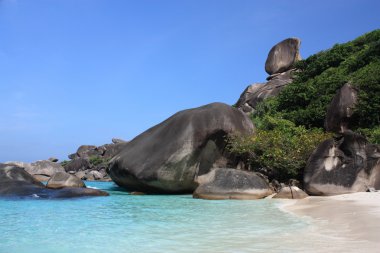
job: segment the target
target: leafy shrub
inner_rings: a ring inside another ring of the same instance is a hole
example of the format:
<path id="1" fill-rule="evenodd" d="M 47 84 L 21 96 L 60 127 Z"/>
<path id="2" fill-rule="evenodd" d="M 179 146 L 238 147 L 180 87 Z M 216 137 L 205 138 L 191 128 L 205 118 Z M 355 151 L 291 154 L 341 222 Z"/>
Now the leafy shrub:
<path id="1" fill-rule="evenodd" d="M 92 156 L 90 157 L 89 158 L 89 163 L 94 166 L 96 166 L 103 163 L 107 163 L 109 160 L 110 159 L 106 159 L 98 156 Z"/>
<path id="2" fill-rule="evenodd" d="M 358 129 L 357 132 L 365 136 L 370 143 L 376 144 L 380 145 L 380 127 L 377 127 L 375 128 L 370 129 L 366 128 Z"/>
<path id="3" fill-rule="evenodd" d="M 295 124 L 287 120 L 274 118 L 267 116 L 261 119 L 261 124 L 259 129 L 251 136 L 234 136 L 229 138 L 229 148 L 232 153 L 245 157 L 249 157 L 248 162 L 254 167 L 263 167 L 275 172 L 277 179 L 282 181 L 292 178 L 300 178 L 302 175 L 302 170 L 305 166 L 308 158 L 319 143 L 331 137 L 331 134 L 325 133 L 320 129 L 307 129 L 303 126 L 295 126 Z"/>
<path id="4" fill-rule="evenodd" d="M 69 161 L 65 160 L 61 162 L 60 163 L 62 167 L 63 167 L 69 163 Z"/>

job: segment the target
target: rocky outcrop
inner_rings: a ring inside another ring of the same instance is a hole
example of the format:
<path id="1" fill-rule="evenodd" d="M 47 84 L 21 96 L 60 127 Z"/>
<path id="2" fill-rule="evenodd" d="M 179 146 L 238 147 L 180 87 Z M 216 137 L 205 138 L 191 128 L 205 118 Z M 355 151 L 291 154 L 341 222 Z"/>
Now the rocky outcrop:
<path id="1" fill-rule="evenodd" d="M 367 191 L 368 188 L 380 189 L 380 146 L 371 144 L 362 136 L 349 131 L 342 134 L 338 139 L 334 139 L 326 140 L 318 146 L 309 159 L 304 174 L 304 186 L 306 191 L 311 195 L 331 195 Z"/>
<path id="2" fill-rule="evenodd" d="M 30 164 L 30 166 L 26 166 L 25 169 L 29 174 L 36 175 L 45 175 L 50 177 L 56 173 L 58 172 L 62 172 L 66 171 L 64 169 L 59 163 L 53 162 L 46 160 L 40 160 L 42 161 L 37 161 Z"/>
<path id="3" fill-rule="evenodd" d="M 284 72 L 292 68 L 293 64 L 297 61 L 301 59 L 299 52 L 300 45 L 301 43 L 300 39 L 296 38 L 288 38 L 275 45 L 270 51 L 267 58 L 265 65 L 265 69 L 268 74 L 271 75 Z"/>
<path id="4" fill-rule="evenodd" d="M 111 144 L 105 144 L 100 146 L 88 145 L 81 145 L 75 153 L 68 156 L 71 160 L 64 163 L 64 167 L 65 171 L 69 173 L 74 175 L 83 180 L 89 180 L 112 181 L 109 177 L 106 172 L 108 165 L 109 160 L 117 154 L 124 146 L 127 142 L 120 139 L 113 138 Z"/>
<path id="5" fill-rule="evenodd" d="M 84 171 L 88 169 L 91 169 L 91 165 L 88 159 L 80 158 L 74 158 L 74 159 L 65 164 L 64 167 L 66 172 L 75 172 Z"/>
<path id="6" fill-rule="evenodd" d="M 267 181 L 256 173 L 234 169 L 222 168 L 217 168 L 205 175 L 198 177 L 197 182 L 198 180 L 199 185 L 193 193 L 193 198 L 198 198 L 214 200 L 227 199 L 259 199 L 270 195 L 272 192 Z"/>
<path id="7" fill-rule="evenodd" d="M 82 188 L 73 188 L 53 189 L 49 189 L 45 187 L 42 183 L 38 181 L 31 175 L 24 170 L 24 168 L 14 165 L 4 164 L 0 164 L 0 197 L 8 197 L 34 198 L 32 199 L 45 198 L 51 199 L 58 198 L 72 198 L 77 197 L 100 196 L 109 196 L 106 192 L 94 189 Z"/>
<path id="8" fill-rule="evenodd" d="M 41 160 L 32 163 L 18 162 L 7 162 L 6 164 L 19 166 L 25 169 L 25 171 L 34 176 L 37 180 L 42 181 L 47 181 L 53 175 L 58 172 L 65 172 L 65 169 L 58 163 L 47 160 Z"/>
<path id="9" fill-rule="evenodd" d="M 253 112 L 254 108 L 256 108 L 257 104 L 270 97 L 277 96 L 284 87 L 288 84 L 292 82 L 292 74 L 294 70 L 288 70 L 288 71 L 268 77 L 268 82 L 264 83 L 256 83 L 249 86 L 244 90 L 236 104 L 236 106 L 242 110 L 247 113 Z"/>
<path id="10" fill-rule="evenodd" d="M 117 184 L 131 191 L 135 191 L 159 193 L 192 193 L 197 185 L 194 180 L 199 176 L 207 173 L 213 168 L 217 167 L 236 166 L 237 160 L 229 154 L 226 148 L 226 135 L 231 134 L 250 134 L 253 130 L 253 124 L 246 115 L 237 109 L 222 103 L 214 103 L 197 108 L 181 111 L 159 124 L 149 129 L 126 144 L 121 152 L 114 157 L 110 162 L 108 173 Z"/>
<path id="11" fill-rule="evenodd" d="M 308 194 L 307 194 L 302 190 L 296 186 L 284 186 L 286 187 L 282 187 L 279 192 L 275 194 L 272 198 L 287 199 L 302 199 L 308 197 Z"/>
<path id="12" fill-rule="evenodd" d="M 67 187 L 86 187 L 82 180 L 79 178 L 73 175 L 71 175 L 65 172 L 59 172 L 57 173 L 56 173 L 51 177 L 47 183 L 46 187 L 48 188 L 55 189 L 59 189 Z"/>
<path id="13" fill-rule="evenodd" d="M 245 89 L 236 103 L 235 106 L 246 113 L 253 113 L 258 103 L 262 102 L 264 99 L 278 95 L 284 87 L 293 81 L 294 72 L 296 71 L 293 67 L 294 62 L 300 60 L 299 50 L 300 44 L 300 40 L 296 38 L 291 38 L 283 41 L 274 46 L 269 53 L 265 66 L 266 71 L 271 75 L 267 78 L 267 82 L 261 83 L 255 83 L 249 86 Z"/>
<path id="14" fill-rule="evenodd" d="M 353 114 L 355 106 L 358 100 L 358 91 L 353 87 L 349 84 L 345 84 L 341 89 L 339 89 L 331 102 L 328 108 L 325 123 L 325 127 L 327 131 L 337 132 L 338 133 L 342 133 L 348 130 L 350 119 Z"/>

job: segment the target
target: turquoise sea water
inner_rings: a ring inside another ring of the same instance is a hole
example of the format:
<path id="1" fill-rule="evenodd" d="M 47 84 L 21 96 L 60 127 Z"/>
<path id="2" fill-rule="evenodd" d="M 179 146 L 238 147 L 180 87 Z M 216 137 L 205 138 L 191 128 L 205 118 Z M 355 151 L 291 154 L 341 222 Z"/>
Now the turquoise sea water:
<path id="1" fill-rule="evenodd" d="M 310 225 L 308 221 L 282 211 L 278 208 L 279 202 L 275 200 L 236 201 L 212 201 L 193 199 L 191 195 L 153 195 L 137 196 L 131 195 L 117 187 L 113 183 L 103 182 L 88 182 L 86 185 L 109 191 L 110 196 L 106 197 L 60 200 L 0 200 L 0 253 L 37 252 L 79 252 L 83 253 L 106 252 L 291 252 L 303 252 L 310 247 L 310 242 L 317 246 L 320 239 L 310 238 L 309 241 L 302 231 L 308 231 Z"/>

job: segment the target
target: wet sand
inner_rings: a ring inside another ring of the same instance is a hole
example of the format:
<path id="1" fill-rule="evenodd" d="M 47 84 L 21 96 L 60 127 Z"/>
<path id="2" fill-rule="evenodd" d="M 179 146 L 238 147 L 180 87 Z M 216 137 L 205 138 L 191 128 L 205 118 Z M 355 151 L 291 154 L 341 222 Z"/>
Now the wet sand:
<path id="1" fill-rule="evenodd" d="M 341 250 L 352 252 L 380 252 L 380 192 L 362 192 L 360 193 L 347 194 L 325 197 L 310 197 L 300 200 L 295 200 L 284 202 L 283 209 L 287 211 L 302 217 L 310 217 L 317 224 L 317 228 L 314 232 L 324 235 L 332 236 L 346 242 Z M 315 249 L 310 252 L 317 252 L 321 249 Z"/>

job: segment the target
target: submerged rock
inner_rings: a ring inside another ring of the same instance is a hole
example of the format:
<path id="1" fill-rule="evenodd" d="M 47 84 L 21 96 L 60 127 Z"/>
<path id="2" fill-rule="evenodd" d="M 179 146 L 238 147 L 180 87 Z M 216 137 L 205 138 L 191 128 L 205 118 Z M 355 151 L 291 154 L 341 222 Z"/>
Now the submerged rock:
<path id="1" fill-rule="evenodd" d="M 304 185 L 306 192 L 312 195 L 332 195 L 356 192 L 365 192 L 371 187 L 376 189 L 380 189 L 380 146 L 371 144 L 361 135 L 349 131 L 342 134 L 338 140 L 330 139 L 325 141 L 318 146 L 309 159 L 304 172 Z"/>
<path id="2" fill-rule="evenodd" d="M 222 103 L 213 103 L 198 108 L 181 111 L 159 124 L 149 129 L 126 144 L 120 153 L 111 160 L 108 173 L 115 183 L 131 191 L 162 193 L 192 193 L 197 185 L 194 180 L 200 175 L 208 173 L 212 168 L 217 167 L 235 166 L 239 162 L 226 151 L 226 135 L 231 134 L 250 134 L 253 130 L 253 124 L 246 115 L 237 109 Z"/>
<path id="3" fill-rule="evenodd" d="M 68 187 L 81 187 L 85 188 L 86 187 L 82 180 L 79 178 L 73 175 L 63 172 L 60 172 L 56 173 L 51 177 L 47 183 L 46 187 L 49 188 L 54 189 L 58 189 Z"/>
<path id="4" fill-rule="evenodd" d="M 217 168 L 205 175 L 198 177 L 198 181 L 199 185 L 193 194 L 193 198 L 198 198 L 214 200 L 229 199 L 258 199 L 263 198 L 273 193 L 269 186 L 268 182 L 256 173 L 234 169 L 222 168 Z"/>
<path id="5" fill-rule="evenodd" d="M 41 198 L 71 198 L 76 197 L 99 196 L 107 196 L 110 195 L 106 192 L 94 189 L 82 188 L 74 188 L 52 189 L 48 189 L 40 182 L 22 168 L 15 165 L 4 164 L 0 164 L 0 197 L 11 197 L 34 198 L 36 199 Z"/>
<path id="6" fill-rule="evenodd" d="M 295 62 L 301 59 L 300 57 L 299 50 L 301 41 L 297 38 L 289 38 L 280 42 L 273 47 L 270 51 L 267 58 L 265 65 L 265 69 L 268 74 L 272 75 L 278 73 L 284 72 L 291 69 Z"/>

